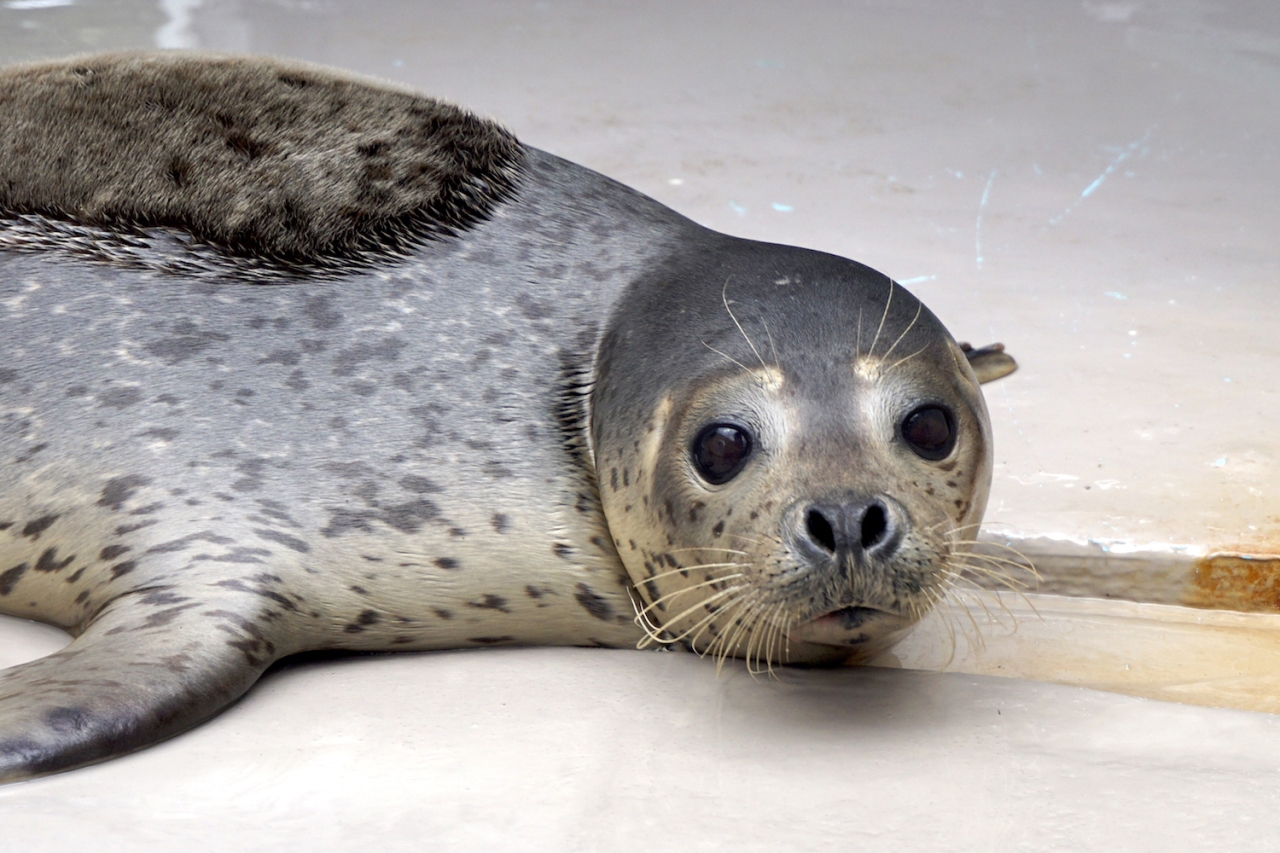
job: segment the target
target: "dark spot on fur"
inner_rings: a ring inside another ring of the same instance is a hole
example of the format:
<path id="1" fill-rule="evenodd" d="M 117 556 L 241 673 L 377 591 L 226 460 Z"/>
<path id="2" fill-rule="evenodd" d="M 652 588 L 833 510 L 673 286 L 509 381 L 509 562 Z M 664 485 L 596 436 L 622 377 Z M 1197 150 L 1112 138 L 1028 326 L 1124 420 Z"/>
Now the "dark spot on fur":
<path id="1" fill-rule="evenodd" d="M 192 602 L 159 610 L 151 614 L 138 626 L 140 630 L 162 627 L 170 623 L 183 612 L 200 605 Z"/>
<path id="2" fill-rule="evenodd" d="M 527 293 L 521 293 L 516 299 L 516 303 L 522 315 L 531 320 L 545 319 L 553 315 L 554 310 L 550 301 L 538 299 Z"/>
<path id="3" fill-rule="evenodd" d="M 484 463 L 481 470 L 487 475 L 496 478 L 509 478 L 514 476 L 511 470 L 495 460 L 489 460 Z"/>
<path id="4" fill-rule="evenodd" d="M 305 377 L 305 373 L 300 369 L 296 369 L 290 373 L 284 384 L 288 389 L 296 391 L 303 391 L 308 389 L 311 384 Z"/>
<path id="5" fill-rule="evenodd" d="M 6 596 L 10 594 L 17 583 L 20 579 L 28 570 L 28 563 L 21 563 L 11 568 L 0 574 L 0 596 Z"/>
<path id="6" fill-rule="evenodd" d="M 386 523 L 397 530 L 407 533 L 415 533 L 420 530 L 423 523 L 437 518 L 440 514 L 437 506 L 429 500 L 419 499 L 400 504 L 389 506 L 384 510 L 382 517 Z"/>
<path id="7" fill-rule="evenodd" d="M 449 557 L 440 557 L 433 561 L 437 567 L 448 570 L 454 570 L 460 567 L 459 561 L 457 559 Z"/>
<path id="8" fill-rule="evenodd" d="M 219 332 L 203 331 L 187 320 L 174 325 L 174 330 L 177 334 L 151 342 L 145 348 L 148 353 L 163 360 L 170 366 L 179 364 L 197 355 L 216 343 L 224 342 L 230 339 L 227 334 Z"/>
<path id="9" fill-rule="evenodd" d="M 241 130 L 230 130 L 224 138 L 225 145 L 238 156 L 244 163 L 249 163 L 266 155 L 270 152 L 272 147 L 269 142 L 251 137 L 245 132 Z"/>
<path id="10" fill-rule="evenodd" d="M 358 343 L 340 351 L 334 355 L 333 360 L 335 365 L 332 371 L 333 376 L 344 377 L 353 375 L 358 367 L 366 362 L 375 361 L 386 363 L 397 361 L 400 353 L 407 345 L 406 341 L 393 337 L 387 337 L 377 343 Z"/>
<path id="11" fill-rule="evenodd" d="M 492 594 L 485 594 L 480 602 L 468 602 L 468 606 L 478 609 L 484 609 L 495 610 L 505 613 L 510 613 L 507 600 L 504 597 Z"/>
<path id="12" fill-rule="evenodd" d="M 501 534 L 507 532 L 510 526 L 510 519 L 506 514 L 500 513 L 494 513 L 491 517 L 490 522 L 494 531 Z"/>
<path id="13" fill-rule="evenodd" d="M 342 322 L 342 315 L 331 307 L 332 296 L 318 296 L 307 299 L 303 313 L 311 322 L 314 329 L 322 331 L 333 329 Z"/>
<path id="14" fill-rule="evenodd" d="M 280 544 L 298 553 L 309 553 L 311 546 L 304 540 L 278 531 L 267 529 L 254 529 L 254 533 L 263 539 Z"/>
<path id="15" fill-rule="evenodd" d="M 613 609 L 605 599 L 597 594 L 586 583 L 578 583 L 575 599 L 584 609 L 594 617 L 603 620 L 609 620 L 613 614 Z"/>
<path id="16" fill-rule="evenodd" d="M 98 407 L 124 409 L 137 403 L 142 400 L 143 395 L 137 388 L 127 387 L 123 388 L 113 388 L 98 394 Z"/>
<path id="17" fill-rule="evenodd" d="M 113 531 L 113 535 L 120 537 L 157 524 L 159 522 L 155 519 L 151 519 L 146 521 L 134 524 L 116 526 Z"/>
<path id="18" fill-rule="evenodd" d="M 501 636 L 491 636 L 467 638 L 472 642 L 483 645 L 492 645 L 514 641 L 514 637 L 507 635 Z"/>
<path id="19" fill-rule="evenodd" d="M 532 585 L 526 585 L 525 590 L 526 594 L 531 598 L 536 599 L 542 598 L 547 592 L 547 591 Z"/>
<path id="20" fill-rule="evenodd" d="M 13 459 L 13 464 L 21 464 L 29 461 L 42 451 L 48 447 L 48 443 L 39 443 L 29 447 L 23 454 Z"/>
<path id="21" fill-rule="evenodd" d="M 90 727 L 91 716 L 85 709 L 69 707 L 55 707 L 45 713 L 45 724 L 58 734 L 69 734 L 86 730 Z"/>
<path id="22" fill-rule="evenodd" d="M 376 611 L 370 610 L 364 610 L 360 614 L 356 622 L 347 624 L 344 628 L 345 633 L 359 633 L 364 631 L 366 627 L 376 624 L 380 621 L 380 616 Z"/>
<path id="23" fill-rule="evenodd" d="M 51 514 L 40 517 L 26 524 L 22 530 L 22 535 L 36 541 L 42 532 L 48 529 L 60 516 L 56 514 Z"/>
<path id="24" fill-rule="evenodd" d="M 118 578 L 133 571 L 137 566 L 136 561 L 124 561 L 111 567 L 110 572 L 113 580 Z"/>
<path id="25" fill-rule="evenodd" d="M 179 155 L 174 155 L 169 158 L 165 171 L 165 175 L 169 182 L 173 184 L 175 188 L 181 189 L 187 185 L 191 175 L 192 167 L 189 161 Z"/>
<path id="26" fill-rule="evenodd" d="M 552 550 L 556 556 L 567 560 L 572 558 L 572 548 L 564 543 L 553 543 Z"/>
<path id="27" fill-rule="evenodd" d="M 443 620 L 449 620 L 453 618 L 454 614 L 450 610 L 443 608 L 436 607 L 432 609 L 433 613 L 439 618 Z"/>
<path id="28" fill-rule="evenodd" d="M 441 487 L 426 477 L 415 475 L 408 475 L 400 480 L 400 485 L 407 490 L 417 493 L 437 493 L 442 491 Z"/>
<path id="29" fill-rule="evenodd" d="M 63 570 L 71 564 L 75 558 L 74 554 L 60 561 L 57 560 L 57 547 L 50 547 L 41 553 L 34 567 L 35 571 L 47 573 L 51 573 Z"/>
<path id="30" fill-rule="evenodd" d="M 114 511 L 119 511 L 138 489 L 151 483 L 149 478 L 139 475 L 129 475 L 108 480 L 103 489 L 96 505 L 107 507 Z"/>

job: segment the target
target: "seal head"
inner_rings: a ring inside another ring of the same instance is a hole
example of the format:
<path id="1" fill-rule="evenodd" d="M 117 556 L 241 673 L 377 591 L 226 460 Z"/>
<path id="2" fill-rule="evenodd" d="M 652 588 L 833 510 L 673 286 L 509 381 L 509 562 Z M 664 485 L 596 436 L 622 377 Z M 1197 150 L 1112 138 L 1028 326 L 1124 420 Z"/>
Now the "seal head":
<path id="1" fill-rule="evenodd" d="M 650 639 L 755 663 L 823 663 L 864 660 L 891 645 L 941 598 L 961 569 L 963 555 L 985 507 L 991 475 L 989 420 L 976 378 L 961 350 L 933 314 L 904 289 L 864 265 L 816 252 L 709 235 L 632 288 L 620 302 L 603 342 L 592 410 L 592 431 L 604 507 L 617 548 L 634 583 Z"/>

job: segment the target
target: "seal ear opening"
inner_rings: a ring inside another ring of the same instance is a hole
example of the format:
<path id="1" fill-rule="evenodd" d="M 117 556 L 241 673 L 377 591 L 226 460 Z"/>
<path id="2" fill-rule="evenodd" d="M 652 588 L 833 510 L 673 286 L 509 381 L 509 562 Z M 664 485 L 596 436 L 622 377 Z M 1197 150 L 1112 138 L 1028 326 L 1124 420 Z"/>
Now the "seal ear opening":
<path id="1" fill-rule="evenodd" d="M 1015 360 L 1005 352 L 1003 343 L 995 343 L 976 349 L 968 343 L 963 342 L 958 345 L 968 360 L 980 384 L 984 384 L 1004 377 L 1014 372 L 1018 366 Z"/>

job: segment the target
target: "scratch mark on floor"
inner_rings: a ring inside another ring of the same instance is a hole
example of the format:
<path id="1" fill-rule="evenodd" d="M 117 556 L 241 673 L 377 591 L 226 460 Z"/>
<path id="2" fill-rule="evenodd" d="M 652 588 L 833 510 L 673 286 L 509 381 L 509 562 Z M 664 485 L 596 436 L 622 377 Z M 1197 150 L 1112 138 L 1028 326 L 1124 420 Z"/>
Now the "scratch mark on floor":
<path id="1" fill-rule="evenodd" d="M 984 264 L 984 257 L 982 247 L 982 228 L 983 216 L 989 202 L 990 193 L 998 171 L 993 169 L 990 174 L 982 195 L 975 225 L 975 244 L 977 269 L 982 269 Z"/>
<path id="2" fill-rule="evenodd" d="M 1136 153 L 1146 154 L 1145 146 L 1155 126 L 1146 131 L 1141 137 L 1123 148 L 1101 174 L 1082 191 L 1079 198 L 1060 214 L 1050 220 L 1050 225 L 1057 225 L 1074 210 L 1077 206 L 1101 187 L 1108 176 L 1115 172 L 1118 167 Z"/>

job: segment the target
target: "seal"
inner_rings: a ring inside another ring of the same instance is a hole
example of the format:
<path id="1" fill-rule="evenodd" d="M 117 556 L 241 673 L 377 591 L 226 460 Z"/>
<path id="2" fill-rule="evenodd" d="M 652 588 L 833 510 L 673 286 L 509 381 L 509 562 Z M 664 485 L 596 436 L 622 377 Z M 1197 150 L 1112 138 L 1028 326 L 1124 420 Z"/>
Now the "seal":
<path id="1" fill-rule="evenodd" d="M 13 67 L 0 74 L 0 454 L 0 612 L 57 624 L 75 637 L 62 652 L 0 673 L 0 781 L 77 767 L 156 743 L 207 719 L 245 693 L 273 661 L 307 650 L 421 650 L 518 644 L 677 646 L 762 667 L 856 661 L 887 647 L 976 563 L 966 553 L 984 509 L 991 473 L 990 429 L 974 365 L 988 379 L 1014 366 L 999 348 L 961 348 L 921 302 L 883 275 L 845 258 L 716 234 L 604 176 L 524 145 L 494 123 L 407 90 L 317 67 L 252 57 L 132 52 Z"/>

